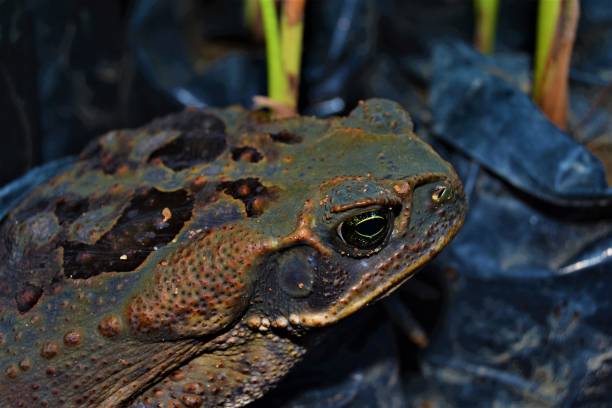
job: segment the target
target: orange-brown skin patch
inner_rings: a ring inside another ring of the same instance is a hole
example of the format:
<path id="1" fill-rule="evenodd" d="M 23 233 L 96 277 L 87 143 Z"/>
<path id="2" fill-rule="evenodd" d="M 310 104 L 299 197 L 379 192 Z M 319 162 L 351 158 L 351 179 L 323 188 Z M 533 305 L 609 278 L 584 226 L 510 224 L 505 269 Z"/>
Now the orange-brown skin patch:
<path id="1" fill-rule="evenodd" d="M 76 346 L 80 344 L 81 340 L 81 335 L 79 331 L 75 330 L 71 330 L 65 334 L 63 340 L 65 345 L 70 346 Z"/>
<path id="2" fill-rule="evenodd" d="M 105 337 L 114 337 L 120 334 L 121 326 L 121 322 L 117 316 L 112 315 L 103 318 L 100 322 L 98 326 L 98 330 L 101 335 Z"/>
<path id="3" fill-rule="evenodd" d="M 251 261 L 266 252 L 271 246 L 247 229 L 232 225 L 226 226 L 193 242 L 172 254 L 155 268 L 154 278 L 149 286 L 129 303 L 127 310 L 127 318 L 133 332 L 144 334 L 178 337 L 200 335 L 218 331 L 237 318 L 248 304 L 254 277 L 248 273 L 252 265 Z"/>
<path id="4" fill-rule="evenodd" d="M 56 357 L 59 352 L 59 347 L 56 343 L 52 342 L 45 342 L 42 346 L 40 351 L 40 355 L 46 359 L 51 359 L 55 357 Z"/>
<path id="5" fill-rule="evenodd" d="M 8 378 L 13 379 L 17 377 L 19 372 L 19 371 L 18 367 L 14 364 L 11 364 L 6 368 L 5 373 Z"/>

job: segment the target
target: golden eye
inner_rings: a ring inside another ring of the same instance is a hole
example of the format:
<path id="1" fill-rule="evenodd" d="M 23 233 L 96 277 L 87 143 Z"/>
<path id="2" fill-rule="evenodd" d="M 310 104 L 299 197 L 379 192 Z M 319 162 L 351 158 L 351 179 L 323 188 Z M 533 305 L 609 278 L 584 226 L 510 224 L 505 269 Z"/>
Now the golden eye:
<path id="1" fill-rule="evenodd" d="M 434 187 L 434 188 L 431 195 L 433 203 L 441 203 L 450 200 L 453 196 L 453 194 L 451 188 L 445 185 L 441 185 Z"/>
<path id="2" fill-rule="evenodd" d="M 371 249 L 376 247 L 383 243 L 388 236 L 392 223 L 392 211 L 389 209 L 377 209 L 366 211 L 350 217 L 346 220 L 340 223 L 337 229 L 337 233 L 340 239 L 346 244 L 359 249 Z"/>

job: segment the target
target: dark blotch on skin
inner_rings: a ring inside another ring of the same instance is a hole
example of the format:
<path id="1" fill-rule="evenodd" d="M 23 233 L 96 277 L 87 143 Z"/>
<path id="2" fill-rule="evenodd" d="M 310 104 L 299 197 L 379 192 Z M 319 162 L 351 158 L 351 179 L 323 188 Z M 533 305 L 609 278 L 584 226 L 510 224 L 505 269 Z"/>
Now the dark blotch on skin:
<path id="1" fill-rule="evenodd" d="M 269 134 L 273 141 L 286 144 L 297 144 L 302 142 L 303 138 L 300 136 L 285 130 L 275 133 Z"/>
<path id="2" fill-rule="evenodd" d="M 78 243 L 65 243 L 64 248 L 64 273 L 67 277 L 75 279 L 85 279 L 106 272 L 123 272 L 132 271 L 138 267 L 156 247 L 160 247 L 171 241 L 180 231 L 183 226 L 191 217 L 193 206 L 193 196 L 185 190 L 179 190 L 172 192 L 161 192 L 155 189 L 149 189 L 135 196 L 128 207 L 111 230 L 105 234 L 93 245 Z M 164 221 L 164 208 L 170 208 L 172 217 Z"/>
<path id="3" fill-rule="evenodd" d="M 103 173 L 109 175 L 114 175 L 121 167 L 133 168 L 135 164 L 130 162 L 129 157 L 130 150 L 125 146 L 120 146 L 119 149 L 114 149 L 110 151 L 105 150 L 100 143 L 100 140 L 95 140 L 85 147 L 78 158 L 81 160 L 86 160 L 90 161 L 90 168 L 102 170 Z"/>
<path id="4" fill-rule="evenodd" d="M 222 191 L 234 198 L 242 201 L 244 205 L 248 217 L 257 217 L 263 213 L 263 203 L 268 199 L 272 197 L 272 195 L 268 188 L 261 184 L 257 178 L 246 178 L 233 181 L 220 183 L 217 188 L 218 191 Z"/>
<path id="5" fill-rule="evenodd" d="M 79 156 L 79 160 L 88 162 L 86 168 L 89 170 L 101 170 L 104 174 L 113 175 L 121 168 L 133 168 L 135 163 L 130 162 L 130 153 L 131 149 L 128 143 L 111 144 L 112 146 L 103 147 L 101 140 L 97 139 L 86 146 Z M 118 139 L 122 137 L 117 135 Z"/>
<path id="6" fill-rule="evenodd" d="M 100 162 L 100 166 L 102 170 L 105 174 L 112 175 L 116 173 L 120 166 L 124 161 L 124 157 L 119 157 L 110 153 L 106 153 L 101 155 Z"/>
<path id="7" fill-rule="evenodd" d="M 71 200 L 63 199 L 58 201 L 55 208 L 55 215 L 57 216 L 59 224 L 64 224 L 71 223 L 81 216 L 85 212 L 87 211 L 89 204 L 87 199 Z"/>
<path id="8" fill-rule="evenodd" d="M 245 160 L 249 162 L 254 163 L 259 162 L 263 157 L 261 153 L 256 149 L 252 147 L 248 146 L 244 146 L 240 147 L 235 147 L 231 149 L 232 160 L 236 161 Z"/>
<path id="9" fill-rule="evenodd" d="M 43 289 L 35 285 L 28 283 L 26 283 L 21 291 L 16 294 L 15 297 L 17 308 L 20 313 L 24 313 L 28 311 L 33 307 L 34 307 L 43 294 Z"/>
<path id="10" fill-rule="evenodd" d="M 181 170 L 199 163 L 209 162 L 217 158 L 226 149 L 226 141 L 225 124 L 218 118 L 211 114 L 196 110 L 188 110 L 156 120 L 149 126 L 153 130 L 177 130 L 182 133 L 178 138 L 152 153 L 149 160 L 159 159 L 168 167 L 176 171 Z"/>

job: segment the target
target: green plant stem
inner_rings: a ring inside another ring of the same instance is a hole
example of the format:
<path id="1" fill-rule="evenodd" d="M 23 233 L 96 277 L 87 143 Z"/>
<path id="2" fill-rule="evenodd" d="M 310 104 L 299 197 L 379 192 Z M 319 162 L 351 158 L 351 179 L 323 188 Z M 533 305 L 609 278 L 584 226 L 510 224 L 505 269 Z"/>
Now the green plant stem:
<path id="1" fill-rule="evenodd" d="M 276 8 L 273 0 L 260 0 L 260 4 L 263 22 L 266 47 L 266 53 L 268 76 L 268 97 L 273 101 L 283 104 L 288 104 L 291 102 L 290 97 L 289 87 L 286 75 L 284 74 L 283 61 L 281 51 L 281 45 Z"/>
<path id="2" fill-rule="evenodd" d="M 484 54 L 490 54 L 494 51 L 497 23 L 497 19 L 499 7 L 499 0 L 474 0 L 475 20 L 475 45 L 478 50 Z"/>
<path id="3" fill-rule="evenodd" d="M 305 0 L 285 0 L 284 3 L 281 21 L 281 39 L 283 62 L 291 96 L 290 107 L 296 110 L 297 106 L 301 63 L 304 13 Z"/>
<path id="4" fill-rule="evenodd" d="M 534 88 L 533 94 L 535 99 L 538 99 L 542 91 L 541 85 L 545 67 L 551 51 L 551 46 L 555 33 L 561 9 L 561 1 L 553 0 L 540 0 L 539 5 L 537 25 L 537 31 L 535 57 Z"/>
<path id="5" fill-rule="evenodd" d="M 565 128 L 567 113 L 569 67 L 571 59 L 572 50 L 579 17 L 579 0 L 540 0 L 539 7 L 535 59 L 533 95 L 534 100 L 551 121 L 561 128 Z"/>

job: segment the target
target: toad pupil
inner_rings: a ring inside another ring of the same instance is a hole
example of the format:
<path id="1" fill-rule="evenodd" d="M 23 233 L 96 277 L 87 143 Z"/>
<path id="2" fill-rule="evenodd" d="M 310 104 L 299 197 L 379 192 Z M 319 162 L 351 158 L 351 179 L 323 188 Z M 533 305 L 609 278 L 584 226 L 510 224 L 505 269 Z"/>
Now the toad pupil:
<path id="1" fill-rule="evenodd" d="M 375 247 L 383 242 L 386 238 L 391 225 L 390 220 L 390 215 L 391 211 L 386 209 L 376 209 L 367 211 L 353 216 L 347 220 L 341 223 L 338 229 L 338 233 L 343 242 L 354 247 L 361 249 L 369 249 Z"/>

